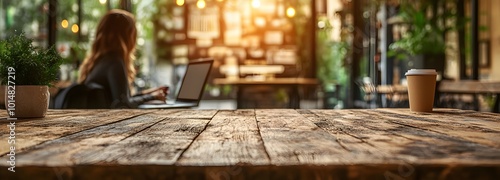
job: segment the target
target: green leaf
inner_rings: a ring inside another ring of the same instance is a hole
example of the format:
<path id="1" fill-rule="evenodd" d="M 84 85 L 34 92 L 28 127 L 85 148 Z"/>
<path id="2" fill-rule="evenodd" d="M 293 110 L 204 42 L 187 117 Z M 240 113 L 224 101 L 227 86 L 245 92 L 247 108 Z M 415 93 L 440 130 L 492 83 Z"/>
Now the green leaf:
<path id="1" fill-rule="evenodd" d="M 32 39 L 27 38 L 22 32 L 21 34 L 12 36 L 0 42 L 2 48 L 0 51 L 0 78 L 5 80 L 9 77 L 7 69 L 10 67 L 14 68 L 16 77 L 15 81 L 16 85 L 49 85 L 56 80 L 62 60 L 62 59 L 57 52 L 54 47 L 45 50 L 34 47 L 32 43 Z M 6 81 L 2 81 L 2 84 L 6 84 Z"/>

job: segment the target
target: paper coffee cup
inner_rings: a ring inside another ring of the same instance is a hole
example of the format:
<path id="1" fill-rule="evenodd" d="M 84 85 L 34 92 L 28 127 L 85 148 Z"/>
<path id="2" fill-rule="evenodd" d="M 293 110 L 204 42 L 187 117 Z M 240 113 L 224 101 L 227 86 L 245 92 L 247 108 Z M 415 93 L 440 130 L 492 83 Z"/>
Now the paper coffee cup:
<path id="1" fill-rule="evenodd" d="M 410 110 L 414 112 L 432 112 L 434 101 L 436 81 L 437 72 L 433 69 L 412 69 L 405 73 L 407 78 L 408 88 L 409 101 L 410 105 Z"/>

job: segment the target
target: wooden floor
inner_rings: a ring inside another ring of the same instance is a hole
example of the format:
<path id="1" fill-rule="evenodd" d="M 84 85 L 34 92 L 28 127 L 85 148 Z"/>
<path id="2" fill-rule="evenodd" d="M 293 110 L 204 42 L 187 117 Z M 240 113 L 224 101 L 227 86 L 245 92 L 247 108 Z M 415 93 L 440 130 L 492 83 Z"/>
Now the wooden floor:
<path id="1" fill-rule="evenodd" d="M 0 121 L 0 179 L 500 179 L 500 114 L 460 110 L 440 109 L 433 113 L 417 114 L 404 109 L 323 110 L 315 109 L 300 110 L 286 109 L 206 110 L 176 109 L 172 110 L 50 110 L 46 118 L 11 121 L 4 119 Z M 10 166 L 6 161 L 10 157 L 9 126 L 10 122 L 15 122 L 15 173 L 7 170 Z M 0 112 L 1 117 L 6 117 L 6 112 Z"/>

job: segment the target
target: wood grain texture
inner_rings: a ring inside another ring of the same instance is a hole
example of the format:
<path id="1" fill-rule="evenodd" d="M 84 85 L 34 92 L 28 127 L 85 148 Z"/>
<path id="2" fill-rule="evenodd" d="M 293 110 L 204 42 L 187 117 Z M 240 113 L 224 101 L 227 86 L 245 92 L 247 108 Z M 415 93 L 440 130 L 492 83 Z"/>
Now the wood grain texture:
<path id="1" fill-rule="evenodd" d="M 465 132 L 459 136 L 451 136 L 450 134 L 460 134 L 453 131 L 454 123 L 430 123 L 427 121 L 435 121 L 431 117 L 450 118 L 455 118 L 452 111 L 442 111 L 442 113 L 435 113 L 424 115 L 408 114 L 412 116 L 402 116 L 406 110 L 394 110 L 383 109 L 379 110 L 356 110 L 336 111 L 314 110 L 312 111 L 320 117 L 327 116 L 326 120 L 332 123 L 319 124 L 320 127 L 327 128 L 332 125 L 346 133 L 363 139 L 364 142 L 370 144 L 374 152 L 391 155 L 384 162 L 403 160 L 407 162 L 416 163 L 439 163 L 458 162 L 462 161 L 467 162 L 473 159 L 479 164 L 497 162 L 500 160 L 500 152 L 498 148 L 493 147 L 482 144 L 483 140 L 474 141 L 474 138 L 463 138 L 468 137 Z M 495 134 L 498 136 L 500 132 L 484 131 L 477 131 L 478 128 L 473 128 L 477 138 L 483 137 L 487 138 Z M 403 112 L 402 114 L 390 113 L 389 111 Z M 350 144 L 345 147 L 350 149 Z M 438 129 L 443 129 L 442 133 Z M 333 122 L 327 119 L 333 119 Z"/>
<path id="2" fill-rule="evenodd" d="M 0 163 L 0 179 L 212 179 L 422 179 L 500 179 L 500 114 L 450 109 L 437 109 L 432 113 L 413 113 L 406 109 L 356 109 L 336 110 L 314 109 L 283 109 L 207 110 L 174 109 L 164 110 L 51 110 L 46 118 L 16 121 L 16 138 L 23 140 L 22 149 L 16 151 L 16 173 L 7 172 L 7 164 Z M 3 139 L 9 128 L 0 128 Z M 7 143 L 4 138 L 0 143 L 3 149 Z M 0 120 L 0 125 L 6 126 L 8 122 Z"/>
<path id="3" fill-rule="evenodd" d="M 61 166 L 71 166 L 79 164 L 86 164 L 90 156 L 94 155 L 95 156 L 99 155 L 105 147 L 112 145 L 149 127 L 164 119 L 162 118 L 163 117 L 147 114 L 121 120 L 117 122 L 96 127 L 69 135 L 31 147 L 25 151 L 18 152 L 16 156 L 19 160 L 17 162 L 18 166 L 24 166 L 28 165 L 56 167 Z"/>
<path id="4" fill-rule="evenodd" d="M 254 110 L 240 110 L 232 111 L 226 110 L 224 111 L 219 111 L 215 117 L 210 122 L 205 130 L 200 134 L 183 155 L 177 164 L 185 166 L 200 166 L 204 165 L 219 166 L 238 165 L 236 164 L 246 163 L 255 165 L 268 164 L 269 160 L 266 153 L 259 134 L 259 130 L 256 123 Z"/>
<path id="5" fill-rule="evenodd" d="M 212 117 L 216 111 L 202 111 L 203 113 L 194 113 L 191 111 L 170 111 L 160 111 L 153 114 L 148 114 L 148 116 L 157 117 L 161 117 L 161 121 L 148 128 L 129 136 L 125 139 L 101 149 L 94 149 L 88 150 L 79 158 L 85 160 L 84 164 L 112 164 L 116 163 L 122 165 L 138 165 L 142 164 L 159 165 L 173 165 L 192 142 L 205 128 L 209 121 L 205 119 L 198 119 L 201 114 Z M 178 118 L 180 116 L 185 118 Z"/>
<path id="6" fill-rule="evenodd" d="M 473 111 L 453 110 L 435 110 L 433 114 L 419 113 L 413 113 L 408 110 L 401 110 L 397 111 L 389 109 L 384 109 L 383 111 L 386 115 L 390 115 L 396 119 L 392 122 L 422 130 L 435 132 L 451 138 L 456 138 L 476 143 L 481 145 L 498 149 L 500 146 L 499 136 L 500 132 L 500 126 L 497 125 L 500 123 L 500 115 L 492 113 L 478 113 Z M 408 118 L 411 117 L 416 120 L 410 121 L 403 121 Z"/>
<path id="7" fill-rule="evenodd" d="M 394 126 L 388 125 L 381 121 L 366 113 L 361 113 L 354 110 L 335 111 L 323 110 L 299 110 L 300 113 L 319 127 L 336 137 L 336 142 L 341 145 L 342 148 L 346 150 L 346 154 L 354 153 L 360 156 L 369 156 L 372 158 L 358 158 L 354 160 L 360 163 L 380 163 L 397 162 L 402 160 L 411 159 L 411 157 L 403 156 L 394 157 L 393 153 L 399 150 L 398 144 L 402 145 L 411 142 L 406 138 L 381 130 L 383 128 L 397 128 Z"/>
<path id="8" fill-rule="evenodd" d="M 88 129 L 115 122 L 153 111 L 129 110 L 125 111 L 121 110 L 93 110 L 89 111 L 75 110 L 68 110 L 66 116 L 65 111 L 57 110 L 49 110 L 48 115 L 44 118 L 21 119 L 14 121 L 10 121 L 4 120 L 0 121 L 0 126 L 6 128 L 0 128 L 0 138 L 1 142 L 7 142 L 7 138 L 9 137 L 9 130 L 6 126 L 11 122 L 15 122 L 16 128 L 15 127 L 16 141 L 16 151 L 20 153 L 24 148 L 36 145 L 44 142 L 56 139 L 61 137 Z M 3 143 L 0 147 L 0 156 L 7 154 L 9 146 L 4 146 Z"/>
<path id="9" fill-rule="evenodd" d="M 270 110 L 256 110 L 256 117 L 260 130 L 264 145 L 273 165 L 278 165 L 323 164 L 346 162 L 349 157 L 341 156 L 347 154 L 344 149 L 336 141 L 336 137 L 319 128 L 313 123 L 302 116 L 294 110 L 288 109 L 284 109 Z"/>
<path id="10" fill-rule="evenodd" d="M 168 109 L 164 110 L 160 110 L 168 112 L 168 116 L 169 118 L 188 119 L 198 119 L 209 120 L 213 118 L 214 116 L 218 111 L 219 110 L 199 110 L 181 109 L 177 109 L 173 110 L 171 109 Z"/>

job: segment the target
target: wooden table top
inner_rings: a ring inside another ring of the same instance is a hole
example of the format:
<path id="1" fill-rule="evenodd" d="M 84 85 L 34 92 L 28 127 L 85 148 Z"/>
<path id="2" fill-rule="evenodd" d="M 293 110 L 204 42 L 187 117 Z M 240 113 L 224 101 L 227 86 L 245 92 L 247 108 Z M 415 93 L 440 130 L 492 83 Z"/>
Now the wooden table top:
<path id="1" fill-rule="evenodd" d="M 338 179 L 355 178 L 378 179 L 396 178 L 415 179 L 500 179 L 500 114 L 449 109 L 436 109 L 434 113 L 417 114 L 405 109 L 312 110 L 272 109 L 216 110 L 173 109 L 169 110 L 49 110 L 46 118 L 11 121 L 0 119 L 0 175 L 1 179 L 102 179 L 110 178 L 123 179 L 131 178 L 176 179 Z M 10 152 L 8 141 L 10 122 L 15 122 L 15 172 L 7 171 L 10 165 L 6 162 Z M 2 111 L 0 117 L 6 117 L 6 113 Z"/>

